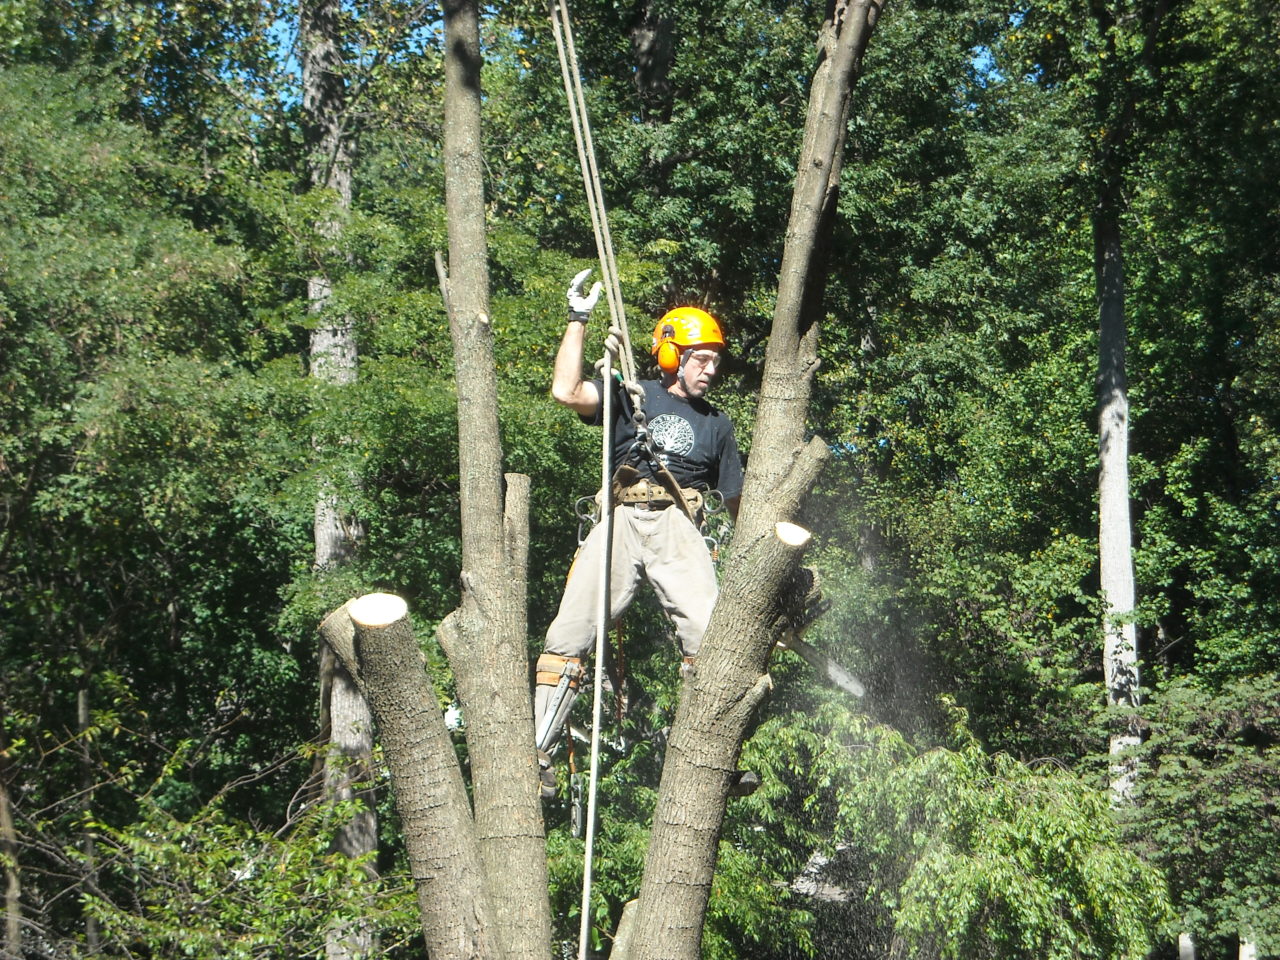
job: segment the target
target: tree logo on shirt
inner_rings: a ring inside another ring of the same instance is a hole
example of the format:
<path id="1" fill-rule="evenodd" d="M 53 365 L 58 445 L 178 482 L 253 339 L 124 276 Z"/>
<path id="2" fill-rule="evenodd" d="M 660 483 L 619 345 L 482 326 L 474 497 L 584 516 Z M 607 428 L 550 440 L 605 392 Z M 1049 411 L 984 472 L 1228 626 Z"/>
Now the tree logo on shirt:
<path id="1" fill-rule="evenodd" d="M 686 456 L 692 451 L 695 441 L 694 431 L 690 423 L 680 416 L 672 414 L 662 414 L 652 420 L 649 425 L 651 435 L 657 445 L 662 451 L 680 456 Z"/>

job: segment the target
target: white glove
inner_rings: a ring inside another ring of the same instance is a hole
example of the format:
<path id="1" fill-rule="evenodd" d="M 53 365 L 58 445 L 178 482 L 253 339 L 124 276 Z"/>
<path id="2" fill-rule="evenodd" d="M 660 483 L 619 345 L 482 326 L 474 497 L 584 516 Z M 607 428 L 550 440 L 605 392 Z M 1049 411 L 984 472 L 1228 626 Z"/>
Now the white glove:
<path id="1" fill-rule="evenodd" d="M 582 271 L 575 276 L 566 293 L 570 319 L 584 324 L 588 322 L 590 314 L 596 305 L 603 288 L 603 284 L 597 281 L 586 296 L 582 295 L 582 284 L 593 271 L 589 268 Z"/>

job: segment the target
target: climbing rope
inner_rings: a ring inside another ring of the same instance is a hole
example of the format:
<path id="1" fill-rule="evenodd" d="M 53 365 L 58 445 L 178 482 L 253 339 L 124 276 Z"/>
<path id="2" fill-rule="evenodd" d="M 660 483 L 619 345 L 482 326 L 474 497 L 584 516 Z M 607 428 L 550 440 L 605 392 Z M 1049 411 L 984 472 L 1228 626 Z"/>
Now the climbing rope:
<path id="1" fill-rule="evenodd" d="M 625 388 L 632 399 L 637 418 L 642 423 L 643 392 L 638 383 L 600 176 L 582 87 L 567 0 L 551 0 L 551 19 L 559 57 L 563 82 L 576 144 L 610 318 L 610 325 L 605 339 L 606 357 L 601 363 L 605 363 L 610 354 L 617 357 Z"/>
<path id="2" fill-rule="evenodd" d="M 551 18 L 596 244 L 610 316 L 610 327 L 605 339 L 605 351 L 599 366 L 601 379 L 602 457 L 599 523 L 603 526 L 604 548 L 602 552 L 594 664 L 593 711 L 584 845 L 585 849 L 578 960 L 586 960 L 590 938 L 591 901 L 603 693 L 603 666 L 610 611 L 609 593 L 612 549 L 612 496 L 611 491 L 613 368 L 615 360 L 620 364 L 624 387 L 633 398 L 632 409 L 638 412 L 642 409 L 643 393 L 637 382 L 603 195 L 581 83 L 567 0 L 551 0 Z M 643 414 L 637 414 L 637 429 L 642 428 Z"/>

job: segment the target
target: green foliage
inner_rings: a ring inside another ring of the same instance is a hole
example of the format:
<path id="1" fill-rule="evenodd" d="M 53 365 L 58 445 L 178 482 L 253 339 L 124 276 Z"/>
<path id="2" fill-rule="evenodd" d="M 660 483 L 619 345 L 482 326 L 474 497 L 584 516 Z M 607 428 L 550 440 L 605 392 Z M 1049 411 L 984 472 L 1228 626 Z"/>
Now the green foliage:
<path id="1" fill-rule="evenodd" d="M 880 836 L 908 837 L 914 863 L 898 895 L 897 932 L 908 943 L 942 957 L 994 957 L 1028 955 L 1050 958 L 1146 956 L 1171 918 L 1160 876 L 1124 849 L 1110 817 L 1106 793 L 1086 786 L 1073 776 L 1029 768 L 1004 755 L 983 756 L 973 743 L 957 751 L 929 751 L 877 796 L 877 805 L 898 809 L 895 819 L 881 825 Z"/>
<path id="2" fill-rule="evenodd" d="M 188 819 L 175 818 L 155 804 L 143 804 L 141 820 L 121 829 L 100 823 L 101 891 L 85 898 L 89 913 L 99 921 L 112 955 L 251 958 L 320 956 L 330 931 L 352 925 L 367 925 L 376 931 L 378 956 L 385 956 L 420 938 L 413 886 L 406 876 L 374 876 L 369 863 L 332 852 L 334 834 L 353 812 L 343 805 L 312 807 L 280 831 L 261 831 L 229 816 L 215 803 Z"/>
<path id="3" fill-rule="evenodd" d="M 1150 729 L 1142 750 L 1144 774 L 1139 785 L 1139 800 L 1130 825 L 1132 837 L 1165 872 L 1182 922 L 1202 947 L 1225 949 L 1235 937 L 1246 937 L 1258 945 L 1260 955 L 1274 953 L 1280 943 L 1280 880 L 1273 848 L 1280 817 L 1275 801 L 1280 792 L 1280 721 L 1274 708 L 1280 697 L 1280 680 L 1272 673 L 1233 681 L 1214 691 L 1189 680 L 1173 681 L 1157 690 L 1145 712 Z"/>
<path id="4" fill-rule="evenodd" d="M 762 725 L 743 760 L 765 772 L 765 786 L 747 802 L 769 835 L 797 857 L 786 867 L 794 881 L 807 864 L 806 877 L 837 893 L 837 904 L 814 901 L 823 922 L 813 935 L 848 938 L 869 956 L 992 957 L 1144 957 L 1171 916 L 1160 874 L 1125 849 L 1104 793 L 1053 764 L 1029 765 L 982 750 L 964 724 L 964 713 L 952 708 L 955 725 L 950 746 L 916 751 L 894 733 L 831 703 L 809 718 L 788 714 Z M 793 881 L 793 891 L 813 893 L 813 889 Z"/>

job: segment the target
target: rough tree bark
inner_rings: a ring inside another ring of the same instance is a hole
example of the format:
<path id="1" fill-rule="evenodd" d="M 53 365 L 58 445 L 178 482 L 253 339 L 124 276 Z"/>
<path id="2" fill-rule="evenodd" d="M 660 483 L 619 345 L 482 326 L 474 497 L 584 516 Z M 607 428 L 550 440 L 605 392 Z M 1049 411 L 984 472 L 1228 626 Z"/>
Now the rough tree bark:
<path id="1" fill-rule="evenodd" d="M 320 627 L 321 634 L 368 698 L 377 721 L 380 740 L 387 755 L 396 807 L 401 819 L 410 869 L 415 882 L 427 953 L 433 960 L 488 960 L 502 956 L 494 940 L 495 923 L 465 786 L 442 712 L 424 668 L 423 657 L 410 628 L 404 601 L 385 594 L 373 594 L 349 603 L 330 614 Z"/>
<path id="2" fill-rule="evenodd" d="M 436 259 L 454 349 L 459 433 L 459 492 L 462 544 L 460 605 L 441 624 L 436 633 L 453 669 L 468 742 L 474 814 L 468 804 L 452 743 L 446 730 L 424 674 L 404 666 L 421 662 L 406 626 L 380 631 L 378 647 L 342 638 L 343 612 L 332 614 L 323 633 L 353 676 L 361 676 L 376 715 L 418 892 L 424 934 L 432 960 L 493 957 L 541 960 L 550 954 L 551 929 L 543 825 L 536 772 L 526 644 L 528 478 L 503 474 L 492 331 L 488 316 L 489 288 L 481 145 L 479 7 L 474 0 L 452 0 L 444 5 L 445 45 L 444 159 L 449 243 L 448 266 Z"/>
<path id="3" fill-rule="evenodd" d="M 444 159 L 449 246 L 447 275 L 440 269 L 453 346 L 457 391 L 460 493 L 462 541 L 462 594 L 458 608 L 440 625 L 438 635 L 454 673 L 462 708 L 471 765 L 475 823 L 497 922 L 496 938 L 505 957 L 542 960 L 549 952 L 551 931 L 542 812 L 538 794 L 527 659 L 526 575 L 528 516 L 528 479 L 503 475 L 492 330 L 490 324 L 481 127 L 481 57 L 477 0 L 450 0 L 444 4 L 445 45 Z"/>
<path id="4" fill-rule="evenodd" d="M 352 193 L 352 143 L 344 126 L 347 94 L 341 47 L 341 7 L 338 0 L 313 0 L 300 6 L 300 35 L 304 117 L 309 149 L 309 175 L 312 187 L 332 191 L 336 196 L 336 212 L 317 225 L 318 234 L 335 245 L 342 231 L 342 214 L 350 208 Z M 347 672 L 323 651 L 320 661 L 321 728 L 327 732 L 328 746 L 324 764 L 324 794 L 329 801 L 364 800 L 363 808 L 335 836 L 335 849 L 352 858 L 371 857 L 377 846 L 376 808 L 371 790 L 359 785 L 372 782 L 372 717 L 366 701 Z M 310 371 L 312 376 L 329 384 L 348 384 L 356 380 L 358 359 L 352 320 L 344 315 L 334 319 L 327 315 L 333 287 L 330 277 L 320 270 L 308 280 L 308 307 L 313 314 L 322 318 L 310 335 Z M 358 523 L 343 512 L 332 486 L 318 493 L 314 514 L 315 568 L 323 572 L 349 561 L 361 537 Z M 326 957 L 333 960 L 369 954 L 374 944 L 373 930 L 366 925 L 354 924 L 331 930 L 326 943 Z"/>
<path id="5" fill-rule="evenodd" d="M 692 678 L 686 682 L 668 748 L 628 960 L 698 957 L 728 788 L 752 713 L 768 689 L 767 661 L 771 650 L 790 622 L 792 603 L 806 592 L 797 569 L 805 538 L 791 535 L 789 524 L 828 457 L 825 443 L 803 439 L 812 381 L 817 365 L 817 323 L 825 270 L 824 252 L 836 206 L 853 84 L 860 72 L 863 54 L 883 7 L 883 0 L 838 0 L 829 6 L 822 32 L 786 236 L 778 292 L 740 517 L 720 596 Z"/>

